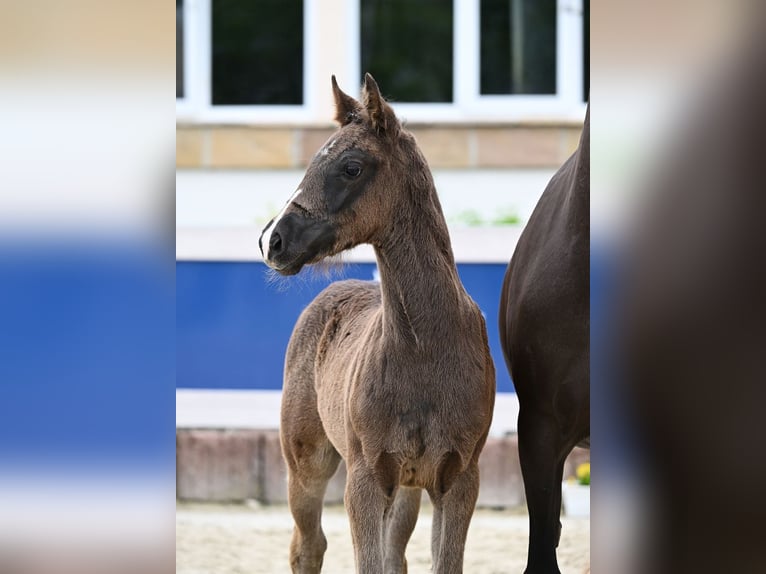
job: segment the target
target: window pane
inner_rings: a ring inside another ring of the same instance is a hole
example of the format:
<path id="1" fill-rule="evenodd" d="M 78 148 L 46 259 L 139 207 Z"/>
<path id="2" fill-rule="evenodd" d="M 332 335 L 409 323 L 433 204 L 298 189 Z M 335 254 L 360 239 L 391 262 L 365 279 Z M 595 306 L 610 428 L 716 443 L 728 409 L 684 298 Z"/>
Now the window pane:
<path id="1" fill-rule="evenodd" d="M 361 0 L 361 57 L 362 73 L 369 72 L 375 77 L 385 95 L 398 102 L 451 102 L 453 98 L 453 4 L 451 0 Z"/>
<path id="2" fill-rule="evenodd" d="M 556 0 L 481 0 L 481 94 L 556 94 L 556 25 L 557 11 Z"/>
<path id="3" fill-rule="evenodd" d="M 214 105 L 299 105 L 303 103 L 303 0 L 212 0 L 212 101 Z"/>
<path id="4" fill-rule="evenodd" d="M 584 0 L 583 3 L 583 101 L 586 102 L 589 100 L 589 85 L 590 79 L 589 75 L 590 59 L 590 35 L 589 37 L 590 28 L 589 24 L 590 18 L 589 0 Z"/>
<path id="5" fill-rule="evenodd" d="M 183 63 L 184 57 L 184 30 L 183 7 L 183 0 L 176 0 L 177 5 L 176 14 L 176 98 L 184 98 L 184 67 Z"/>

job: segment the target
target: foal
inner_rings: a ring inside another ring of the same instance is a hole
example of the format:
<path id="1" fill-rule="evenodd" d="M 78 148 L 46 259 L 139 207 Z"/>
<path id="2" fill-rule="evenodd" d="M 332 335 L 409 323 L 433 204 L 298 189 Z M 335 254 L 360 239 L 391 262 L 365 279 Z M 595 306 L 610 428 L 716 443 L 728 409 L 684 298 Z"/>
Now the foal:
<path id="1" fill-rule="evenodd" d="M 341 91 L 332 79 L 339 129 L 314 157 L 302 182 L 283 210 L 266 226 L 259 243 L 267 264 L 282 274 L 293 275 L 306 265 L 365 242 L 374 246 L 380 272 L 381 284 L 352 280 L 336 282 L 324 290 L 301 314 L 287 348 L 280 430 L 283 452 L 288 468 L 289 505 L 296 522 L 289 555 L 293 573 L 320 573 L 326 542 L 320 523 L 325 488 L 343 456 L 347 466 L 345 504 L 350 518 L 357 572 L 367 574 L 406 572 L 405 548 L 416 522 L 423 488 L 433 501 L 432 556 L 434 573 L 462 573 L 464 545 L 479 486 L 478 460 L 491 423 L 495 391 L 495 377 L 482 313 L 463 288 L 457 273 L 447 228 L 429 169 L 412 135 L 403 129 L 370 75 L 365 75 L 362 104 Z"/>

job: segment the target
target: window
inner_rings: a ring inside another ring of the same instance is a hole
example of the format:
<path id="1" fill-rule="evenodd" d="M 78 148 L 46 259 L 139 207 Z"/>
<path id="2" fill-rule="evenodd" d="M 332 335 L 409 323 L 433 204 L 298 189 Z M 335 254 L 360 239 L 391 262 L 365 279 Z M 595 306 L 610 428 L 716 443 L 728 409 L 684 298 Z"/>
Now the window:
<path id="1" fill-rule="evenodd" d="M 410 120 L 439 121 L 526 117 L 568 115 L 579 117 L 582 113 L 582 98 L 587 80 L 587 26 L 582 12 L 589 9 L 587 0 L 357 0 L 359 4 L 359 82 L 367 70 L 374 75 L 399 112 Z"/>
<path id="2" fill-rule="evenodd" d="M 242 123 L 306 123 L 309 101 L 306 82 L 312 66 L 311 37 L 306 28 L 306 21 L 314 20 L 318 0 L 177 0 L 177 117 L 179 121 Z"/>
<path id="3" fill-rule="evenodd" d="M 556 0 L 480 0 L 480 94 L 556 94 L 556 29 L 557 11 Z"/>
<path id="4" fill-rule="evenodd" d="M 301 105 L 303 101 L 303 0 L 212 0 L 212 68 L 211 99 L 212 105 Z"/>
<path id="5" fill-rule="evenodd" d="M 176 110 L 180 121 L 273 124 L 328 123 L 332 102 L 328 87 L 330 74 L 336 74 L 343 88 L 354 95 L 367 70 L 373 74 L 402 117 L 412 121 L 485 121 L 567 117 L 581 119 L 587 94 L 588 72 L 588 0 L 337 0 L 331 5 L 319 0 L 176 0 L 177 26 Z"/>
<path id="6" fill-rule="evenodd" d="M 176 98 L 180 99 L 184 98 L 185 89 L 184 84 L 184 5 L 183 0 L 176 0 Z"/>
<path id="7" fill-rule="evenodd" d="M 582 80 L 583 89 L 582 100 L 585 102 L 589 101 L 589 93 L 590 79 L 589 75 L 590 63 L 590 52 L 589 54 L 590 38 L 589 34 L 590 32 L 590 17 L 589 0 L 583 0 L 582 21 L 583 28 L 582 35 L 583 72 L 583 82 Z"/>
<path id="8" fill-rule="evenodd" d="M 395 100 L 403 102 L 453 102 L 453 2 L 442 0 L 360 0 L 361 29 L 360 34 L 362 71 L 371 73 L 388 94 L 395 95 Z"/>

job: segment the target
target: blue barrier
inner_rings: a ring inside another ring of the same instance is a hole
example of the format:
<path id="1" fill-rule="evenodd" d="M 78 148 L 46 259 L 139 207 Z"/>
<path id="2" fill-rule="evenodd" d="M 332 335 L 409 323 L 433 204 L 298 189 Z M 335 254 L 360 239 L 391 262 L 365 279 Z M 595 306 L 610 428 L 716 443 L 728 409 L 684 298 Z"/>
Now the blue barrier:
<path id="1" fill-rule="evenodd" d="M 203 262 L 179 261 L 176 267 L 176 312 L 177 388 L 281 389 L 284 353 L 294 325 L 300 313 L 327 284 L 340 278 L 371 279 L 376 265 L 369 263 L 345 264 L 341 277 L 327 279 L 299 277 L 275 284 L 268 281 L 267 267 L 261 262 Z M 458 265 L 458 271 L 467 290 L 485 314 L 491 350 L 496 369 L 498 392 L 513 392 L 513 386 L 506 369 L 498 337 L 497 315 L 501 286 L 506 264 L 463 263 Z"/>

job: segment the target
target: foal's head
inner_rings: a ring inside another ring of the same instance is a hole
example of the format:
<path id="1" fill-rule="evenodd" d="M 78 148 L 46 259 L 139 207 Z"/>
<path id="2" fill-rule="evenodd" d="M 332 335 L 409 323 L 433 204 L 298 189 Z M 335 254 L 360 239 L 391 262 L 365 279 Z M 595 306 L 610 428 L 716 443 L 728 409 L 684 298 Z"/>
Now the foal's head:
<path id="1" fill-rule="evenodd" d="M 403 130 L 391 107 L 385 102 L 374 79 L 367 73 L 364 81 L 362 102 L 357 101 L 340 90 L 333 75 L 332 84 L 336 107 L 336 120 L 340 126 L 313 158 L 301 183 L 285 207 L 263 230 L 259 244 L 267 264 L 283 275 L 297 274 L 305 264 L 313 263 L 362 243 L 376 243 L 397 209 L 403 208 L 400 201 L 404 180 L 424 172 L 425 164 L 411 135 Z"/>

